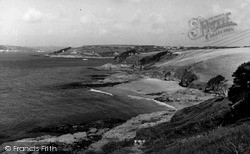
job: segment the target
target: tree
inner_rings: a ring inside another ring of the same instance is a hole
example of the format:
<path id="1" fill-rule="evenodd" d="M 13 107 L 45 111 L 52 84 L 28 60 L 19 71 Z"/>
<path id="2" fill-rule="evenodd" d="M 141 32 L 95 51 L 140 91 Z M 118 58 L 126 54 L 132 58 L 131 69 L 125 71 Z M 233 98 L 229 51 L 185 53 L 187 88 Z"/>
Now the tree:
<path id="1" fill-rule="evenodd" d="M 232 76 L 234 77 L 234 84 L 230 88 L 228 94 L 229 99 L 232 103 L 232 105 L 238 102 L 244 101 L 248 96 L 250 92 L 250 60 L 249 62 L 241 64 L 233 74 Z"/>
<path id="2" fill-rule="evenodd" d="M 234 81 L 233 85 L 229 88 L 228 97 L 231 102 L 231 110 L 225 116 L 225 120 L 224 124 L 228 124 L 233 123 L 238 120 L 241 119 L 245 118 L 250 116 L 250 111 L 249 113 L 250 105 L 250 60 L 249 62 L 241 64 L 233 74 L 232 76 L 234 77 Z"/>
<path id="3" fill-rule="evenodd" d="M 226 78 L 221 75 L 218 75 L 218 76 L 211 78 L 208 82 L 206 86 L 204 91 L 207 92 L 214 93 L 220 96 L 222 96 L 227 97 L 228 91 L 228 89 L 227 80 L 224 79 Z"/>

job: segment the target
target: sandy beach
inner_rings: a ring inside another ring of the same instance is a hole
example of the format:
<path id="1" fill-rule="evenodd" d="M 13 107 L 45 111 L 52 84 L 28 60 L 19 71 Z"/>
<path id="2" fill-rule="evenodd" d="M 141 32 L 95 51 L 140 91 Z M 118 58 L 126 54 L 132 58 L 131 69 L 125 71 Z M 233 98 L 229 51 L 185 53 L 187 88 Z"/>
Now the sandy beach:
<path id="1" fill-rule="evenodd" d="M 164 81 L 159 79 L 153 78 L 146 78 L 137 81 L 133 81 L 129 83 L 126 83 L 118 85 L 114 88 L 124 90 L 130 90 L 136 93 L 145 95 L 146 94 L 157 93 L 162 92 L 164 92 L 162 91 L 171 93 L 176 92 L 176 91 L 186 89 L 178 84 L 178 82 L 172 81 Z"/>
<path id="2" fill-rule="evenodd" d="M 212 98 L 212 96 L 210 95 L 204 95 L 201 91 L 182 87 L 175 81 L 166 81 L 154 78 L 150 78 L 149 77 L 145 78 L 130 82 L 121 84 L 111 87 L 107 87 L 99 88 L 99 90 L 103 91 L 103 92 L 111 94 L 129 98 L 135 101 L 135 100 L 140 101 L 144 103 L 149 102 L 151 102 L 163 107 L 163 106 L 169 109 L 176 109 L 178 110 L 188 106 L 196 104 L 202 101 L 202 100 L 206 100 Z M 161 96 L 161 94 L 167 94 L 171 96 L 177 100 L 174 100 L 170 102 L 162 102 L 157 100 L 157 98 Z M 195 96 L 197 95 L 198 97 Z M 197 99 L 198 101 L 195 100 Z"/>

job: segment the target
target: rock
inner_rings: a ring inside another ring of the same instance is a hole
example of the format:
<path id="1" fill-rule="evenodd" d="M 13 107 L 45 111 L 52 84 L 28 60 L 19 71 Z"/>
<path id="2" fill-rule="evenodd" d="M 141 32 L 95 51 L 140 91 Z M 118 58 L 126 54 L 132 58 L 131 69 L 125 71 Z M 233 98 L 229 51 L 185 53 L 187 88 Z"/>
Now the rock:
<path id="1" fill-rule="evenodd" d="M 155 98 L 154 99 L 161 102 L 167 102 L 165 103 L 172 102 L 176 102 L 184 104 L 187 103 L 187 104 L 194 103 L 196 104 L 197 103 L 204 101 L 208 99 L 213 98 L 213 96 L 209 94 L 204 93 L 204 92 L 197 89 L 192 89 L 186 88 L 188 89 L 179 90 L 175 92 L 170 94 L 166 92 L 163 93 Z"/>
<path id="2" fill-rule="evenodd" d="M 73 135 L 75 139 L 79 140 L 87 137 L 87 133 L 85 132 L 81 132 L 77 133 L 74 133 Z"/>
<path id="3" fill-rule="evenodd" d="M 105 129 L 101 129 L 95 134 L 98 135 L 102 135 L 108 131 L 109 130 L 111 129 L 107 128 L 103 128 Z"/>
<path id="4" fill-rule="evenodd" d="M 132 65 L 130 64 L 116 64 L 108 63 L 106 64 L 105 64 L 101 66 L 95 67 L 95 69 L 100 70 L 107 70 L 111 71 L 112 69 L 112 71 L 127 70 L 132 69 Z"/>
<path id="5" fill-rule="evenodd" d="M 98 130 L 95 128 L 90 128 L 89 132 L 92 133 L 94 133 Z"/>
<path id="6" fill-rule="evenodd" d="M 136 133 L 139 129 L 151 127 L 164 122 L 170 121 L 171 117 L 173 116 L 174 112 L 168 111 L 163 111 L 159 112 L 155 112 L 150 114 L 143 114 L 133 118 L 129 120 L 125 123 L 114 128 L 103 134 L 102 139 L 90 145 L 88 150 L 99 151 L 101 151 L 102 147 L 108 143 L 111 142 L 116 142 L 128 140 L 134 138 L 136 135 Z"/>
<path id="7" fill-rule="evenodd" d="M 72 143 L 77 142 L 87 137 L 87 133 L 85 132 L 77 132 L 79 133 L 70 134 L 66 134 L 56 137 L 58 136 L 53 136 L 47 135 L 35 138 L 30 138 L 17 141 L 18 142 L 42 142 L 55 143 L 59 142 L 69 144 L 74 144 Z"/>

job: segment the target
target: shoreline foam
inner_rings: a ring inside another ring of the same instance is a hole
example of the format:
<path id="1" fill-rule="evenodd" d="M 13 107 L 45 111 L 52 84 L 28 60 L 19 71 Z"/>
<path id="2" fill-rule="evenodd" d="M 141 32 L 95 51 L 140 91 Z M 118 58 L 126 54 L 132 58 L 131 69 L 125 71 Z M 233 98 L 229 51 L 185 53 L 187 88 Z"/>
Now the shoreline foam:
<path id="1" fill-rule="evenodd" d="M 176 110 L 177 109 L 173 106 L 167 104 L 163 102 L 162 102 L 149 98 L 142 97 L 138 96 L 129 95 L 127 96 L 133 99 L 137 99 L 141 100 L 142 99 L 146 100 L 153 101 L 159 105 L 168 107 L 169 108 Z"/>
<path id="2" fill-rule="evenodd" d="M 99 90 L 93 89 L 91 87 L 90 91 L 93 92 L 95 92 L 104 94 L 108 95 L 113 96 L 113 94 Z"/>

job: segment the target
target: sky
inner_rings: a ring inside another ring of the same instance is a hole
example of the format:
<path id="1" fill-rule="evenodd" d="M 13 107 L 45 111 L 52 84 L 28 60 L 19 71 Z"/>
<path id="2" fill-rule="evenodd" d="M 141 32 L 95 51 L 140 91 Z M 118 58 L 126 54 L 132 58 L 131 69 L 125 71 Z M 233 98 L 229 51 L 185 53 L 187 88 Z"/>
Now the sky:
<path id="1" fill-rule="evenodd" d="M 230 19 L 238 24 L 235 28 L 235 32 L 240 32 L 250 28 L 250 0 L 0 0 L 0 44 L 8 45 L 31 46 L 75 46 L 105 44 L 143 44 L 187 46 L 192 45 L 202 44 L 202 39 L 192 40 L 187 36 L 190 29 L 188 23 L 190 19 L 199 17 L 208 18 L 222 13 L 231 12 Z"/>

